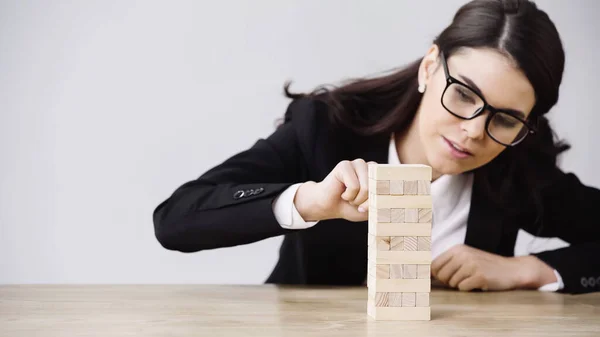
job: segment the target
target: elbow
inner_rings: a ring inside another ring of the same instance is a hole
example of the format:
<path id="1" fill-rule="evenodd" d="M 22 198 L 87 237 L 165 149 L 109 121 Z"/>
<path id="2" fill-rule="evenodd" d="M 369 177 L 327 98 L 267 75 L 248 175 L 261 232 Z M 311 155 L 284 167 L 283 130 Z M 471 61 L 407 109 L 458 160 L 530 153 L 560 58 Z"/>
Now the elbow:
<path id="1" fill-rule="evenodd" d="M 182 219 L 176 219 L 171 216 L 169 216 L 164 203 L 156 208 L 153 214 L 153 220 L 155 237 L 162 247 L 168 250 L 188 253 L 202 250 L 205 248 L 197 244 L 194 245 L 189 234 L 189 230 Z"/>

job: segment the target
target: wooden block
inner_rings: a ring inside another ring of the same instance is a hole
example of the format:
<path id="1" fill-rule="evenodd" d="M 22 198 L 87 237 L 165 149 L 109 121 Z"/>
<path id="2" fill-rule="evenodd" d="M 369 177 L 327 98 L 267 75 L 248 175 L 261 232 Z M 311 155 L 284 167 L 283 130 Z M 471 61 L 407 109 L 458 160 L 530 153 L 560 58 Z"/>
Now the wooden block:
<path id="1" fill-rule="evenodd" d="M 391 213 L 390 208 L 377 208 L 377 222 L 382 223 L 389 223 L 391 220 L 391 216 L 390 218 Z"/>
<path id="2" fill-rule="evenodd" d="M 403 208 L 392 208 L 390 212 L 391 216 L 391 222 L 394 223 L 404 223 L 405 221 L 405 209 Z"/>
<path id="3" fill-rule="evenodd" d="M 431 307 L 377 307 L 373 306 L 367 309 L 369 317 L 377 321 L 427 321 L 431 320 Z"/>
<path id="4" fill-rule="evenodd" d="M 390 237 L 376 237 L 376 249 L 381 251 L 382 250 L 390 250 Z"/>
<path id="5" fill-rule="evenodd" d="M 417 195 L 418 193 L 418 181 L 416 180 L 404 180 L 404 195 Z"/>
<path id="6" fill-rule="evenodd" d="M 390 194 L 393 195 L 403 195 L 404 193 L 404 187 L 403 189 L 404 181 L 402 180 L 391 180 L 390 183 Z"/>
<path id="7" fill-rule="evenodd" d="M 417 265 L 415 264 L 404 264 L 403 267 L 403 279 L 417 279 Z"/>
<path id="8" fill-rule="evenodd" d="M 369 177 L 378 180 L 425 180 L 432 181 L 432 169 L 430 166 L 419 164 L 369 164 L 368 169 L 369 173 Z"/>
<path id="9" fill-rule="evenodd" d="M 430 189 L 431 182 L 427 180 L 418 180 L 417 184 L 418 184 L 417 190 L 417 194 L 420 195 L 429 195 L 431 194 Z"/>
<path id="10" fill-rule="evenodd" d="M 406 209 L 405 210 L 405 221 L 403 222 L 410 223 L 417 223 L 419 219 L 419 209 L 417 208 L 408 208 Z"/>
<path id="11" fill-rule="evenodd" d="M 417 236 L 405 236 L 404 239 L 404 251 L 417 251 L 418 245 Z"/>
<path id="12" fill-rule="evenodd" d="M 403 264 L 391 264 L 390 267 L 390 279 L 403 279 Z"/>
<path id="13" fill-rule="evenodd" d="M 416 305 L 416 292 L 403 292 L 402 295 L 402 306 L 405 307 L 415 307 Z"/>
<path id="14" fill-rule="evenodd" d="M 401 303 L 402 297 L 402 293 L 398 292 L 388 292 L 388 307 L 402 307 L 402 301 Z"/>
<path id="15" fill-rule="evenodd" d="M 431 279 L 378 279 L 373 277 L 369 275 L 367 278 L 367 286 L 371 291 L 384 292 L 431 292 Z"/>
<path id="16" fill-rule="evenodd" d="M 430 293 L 426 292 L 419 292 L 417 293 L 416 294 L 416 299 L 415 303 L 416 307 L 429 307 L 430 305 Z"/>
<path id="17" fill-rule="evenodd" d="M 389 279 L 390 277 L 390 265 L 386 265 L 382 264 L 380 265 L 372 263 L 370 263 L 369 262 L 367 274 L 377 279 Z"/>
<path id="18" fill-rule="evenodd" d="M 430 251 L 431 249 L 431 238 L 428 236 L 421 236 L 419 237 L 418 238 L 418 246 L 417 250 L 420 251 Z"/>
<path id="19" fill-rule="evenodd" d="M 430 208 L 421 208 L 419 209 L 418 222 L 421 223 L 431 223 L 432 221 L 432 209 Z"/>
<path id="20" fill-rule="evenodd" d="M 369 209 L 395 208 L 432 208 L 432 195 L 379 195 L 378 196 L 369 198 Z"/>
<path id="21" fill-rule="evenodd" d="M 367 300 L 367 315 L 373 318 L 377 317 L 376 316 L 375 308 L 376 308 L 375 304 L 374 303 L 374 299 L 371 299 L 370 296 Z"/>
<path id="22" fill-rule="evenodd" d="M 379 292 L 375 294 L 374 302 L 376 307 L 387 307 L 388 305 L 388 294 L 390 293 L 384 292 Z"/>
<path id="23" fill-rule="evenodd" d="M 431 223 L 378 223 L 374 221 L 369 221 L 368 226 L 369 226 L 368 230 L 370 234 L 381 236 L 391 236 L 389 237 L 398 236 L 431 236 Z"/>
<path id="24" fill-rule="evenodd" d="M 417 278 L 420 279 L 430 279 L 431 277 L 430 264 L 418 264 L 417 267 Z"/>
<path id="25" fill-rule="evenodd" d="M 376 307 L 402 307 L 402 293 L 396 292 L 376 292 L 374 297 L 373 302 Z"/>
<path id="26" fill-rule="evenodd" d="M 368 257 L 376 262 L 376 264 L 431 264 L 432 256 L 430 251 L 371 251 L 372 255 Z"/>
<path id="27" fill-rule="evenodd" d="M 389 195 L 390 193 L 390 181 L 388 180 L 377 180 L 376 183 L 376 194 L 379 195 Z"/>
<path id="28" fill-rule="evenodd" d="M 389 250 L 399 251 L 403 251 L 404 249 L 403 243 L 404 237 L 402 236 L 393 236 L 395 237 L 390 237 L 390 248 Z"/>
<path id="29" fill-rule="evenodd" d="M 390 277 L 390 265 L 376 265 L 376 275 L 375 275 L 377 279 L 389 279 Z"/>

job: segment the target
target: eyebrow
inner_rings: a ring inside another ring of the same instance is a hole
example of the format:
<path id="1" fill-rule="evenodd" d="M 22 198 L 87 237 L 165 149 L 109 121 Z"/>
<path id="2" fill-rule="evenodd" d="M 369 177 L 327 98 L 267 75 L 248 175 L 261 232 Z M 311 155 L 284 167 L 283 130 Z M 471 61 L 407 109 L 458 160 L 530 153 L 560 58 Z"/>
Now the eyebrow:
<path id="1" fill-rule="evenodd" d="M 485 98 L 482 92 L 476 84 L 469 78 L 463 75 L 457 75 L 468 84 L 471 89 L 485 99 Z M 513 114 L 523 119 L 526 119 L 525 114 L 522 112 L 518 110 L 510 109 L 497 109 L 499 110 Z"/>

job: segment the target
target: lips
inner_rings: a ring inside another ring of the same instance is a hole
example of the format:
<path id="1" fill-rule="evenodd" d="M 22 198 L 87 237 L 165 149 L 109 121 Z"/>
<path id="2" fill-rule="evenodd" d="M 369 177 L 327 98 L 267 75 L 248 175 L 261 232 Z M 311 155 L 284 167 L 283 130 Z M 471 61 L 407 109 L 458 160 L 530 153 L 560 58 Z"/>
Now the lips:
<path id="1" fill-rule="evenodd" d="M 444 137 L 444 140 L 451 146 L 458 151 L 467 155 L 472 156 L 473 154 L 472 152 L 467 149 L 467 148 L 456 143 Z"/>

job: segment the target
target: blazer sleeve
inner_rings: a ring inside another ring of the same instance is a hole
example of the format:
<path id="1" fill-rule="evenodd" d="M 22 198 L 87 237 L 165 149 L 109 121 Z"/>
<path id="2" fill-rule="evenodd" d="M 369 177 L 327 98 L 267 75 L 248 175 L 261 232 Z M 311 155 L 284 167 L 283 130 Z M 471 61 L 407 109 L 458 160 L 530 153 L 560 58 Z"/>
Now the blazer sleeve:
<path id="1" fill-rule="evenodd" d="M 553 183 L 544 189 L 542 195 L 542 204 L 543 208 L 541 222 L 534 228 L 524 229 L 543 237 L 559 237 L 571 245 L 564 248 L 533 254 L 558 271 L 564 281 L 564 287 L 560 292 L 573 293 L 582 293 L 600 291 L 600 218 L 597 210 L 600 205 L 600 190 L 583 184 L 573 173 L 564 173 L 556 168 L 556 177 Z"/>
<path id="2" fill-rule="evenodd" d="M 275 198 L 287 188 L 295 183 L 307 181 L 307 159 L 306 154 L 310 152 L 311 134 L 315 125 L 313 103 L 301 100 L 291 102 L 286 111 L 283 123 L 267 138 L 258 140 L 253 146 L 236 154 L 204 173 L 196 179 L 185 183 L 179 187 L 165 200 L 156 207 L 153 213 L 155 236 L 162 246 L 167 249 L 188 252 L 246 244 L 281 235 L 289 231 L 281 227 L 274 214 L 272 204 Z"/>

